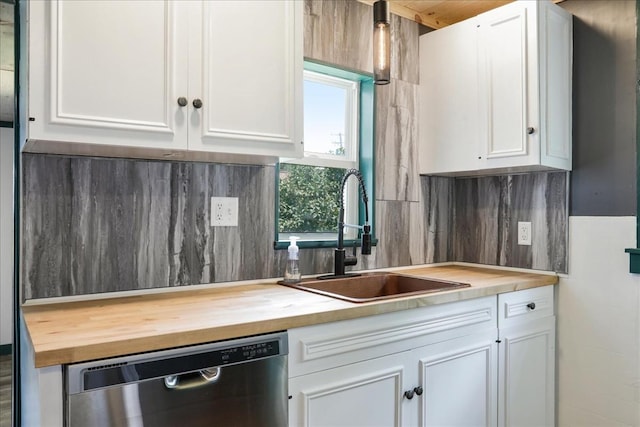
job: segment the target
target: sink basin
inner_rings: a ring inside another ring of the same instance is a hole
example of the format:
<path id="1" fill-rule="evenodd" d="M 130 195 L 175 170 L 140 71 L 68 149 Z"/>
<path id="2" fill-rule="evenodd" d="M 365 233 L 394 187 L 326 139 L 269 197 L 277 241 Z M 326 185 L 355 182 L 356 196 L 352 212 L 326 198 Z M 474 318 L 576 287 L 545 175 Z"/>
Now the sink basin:
<path id="1" fill-rule="evenodd" d="M 375 272 L 373 273 L 364 273 L 358 276 L 351 276 L 327 279 L 308 279 L 296 284 L 279 283 L 286 286 L 335 298 L 357 303 L 368 302 L 420 294 L 424 294 L 468 287 L 471 284 L 443 280 L 413 277 L 387 272 Z"/>

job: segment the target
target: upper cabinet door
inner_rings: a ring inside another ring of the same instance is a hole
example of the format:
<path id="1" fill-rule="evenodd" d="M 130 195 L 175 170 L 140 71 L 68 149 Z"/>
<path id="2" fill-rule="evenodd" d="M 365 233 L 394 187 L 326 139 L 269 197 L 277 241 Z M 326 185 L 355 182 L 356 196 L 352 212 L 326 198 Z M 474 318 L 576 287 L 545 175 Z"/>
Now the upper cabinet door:
<path id="1" fill-rule="evenodd" d="M 532 50 L 535 52 L 535 45 L 528 46 L 527 30 L 532 25 L 527 22 L 528 11 L 523 2 L 515 2 L 512 7 L 504 7 L 487 14 L 480 18 L 479 33 L 481 50 L 480 85 L 480 97 L 483 107 L 481 111 L 486 116 L 482 122 L 486 128 L 484 135 L 486 142 L 485 156 L 488 160 L 502 157 L 527 156 L 529 148 L 526 127 L 531 124 L 531 116 L 535 117 L 535 111 L 529 111 L 528 104 L 529 97 L 538 98 L 535 90 L 528 91 L 528 78 L 535 80 L 535 67 L 528 67 L 533 61 L 528 58 L 527 53 Z M 535 109 L 535 99 L 531 99 L 530 106 Z"/>
<path id="2" fill-rule="evenodd" d="M 422 35 L 420 42 L 421 95 L 420 104 L 420 173 L 459 176 L 549 170 L 570 170 L 572 146 L 572 19 L 570 14 L 548 0 L 534 1 L 516 1 L 454 25 Z"/>
<path id="3" fill-rule="evenodd" d="M 528 170 L 560 169 L 571 170 L 572 122 L 571 86 L 572 76 L 572 19 L 570 14 L 550 2 L 517 1 L 480 15 L 478 31 L 480 50 L 479 85 L 481 122 L 486 129 L 481 133 L 485 148 L 481 168 L 490 169 L 528 168 Z"/>
<path id="4" fill-rule="evenodd" d="M 186 14 L 172 2 L 148 0 L 134 1 L 52 1 L 29 2 L 29 139 L 168 149 L 186 148 L 186 109 L 178 105 L 178 97 L 187 95 L 187 37 L 177 29 L 185 26 Z"/>
<path id="5" fill-rule="evenodd" d="M 302 39 L 303 1 L 244 1 L 240 2 L 204 1 L 199 8 L 192 11 L 191 34 L 190 92 L 195 97 L 201 97 L 202 106 L 192 117 L 189 144 L 189 150 L 299 157 L 302 152 Z"/>
<path id="6" fill-rule="evenodd" d="M 419 104 L 420 130 L 419 163 L 420 173 L 436 174 L 478 169 L 478 158 L 481 154 L 480 145 L 480 125 L 478 105 L 478 49 L 476 37 L 477 25 L 474 18 L 431 32 L 421 37 L 419 42 L 420 54 L 420 89 Z"/>

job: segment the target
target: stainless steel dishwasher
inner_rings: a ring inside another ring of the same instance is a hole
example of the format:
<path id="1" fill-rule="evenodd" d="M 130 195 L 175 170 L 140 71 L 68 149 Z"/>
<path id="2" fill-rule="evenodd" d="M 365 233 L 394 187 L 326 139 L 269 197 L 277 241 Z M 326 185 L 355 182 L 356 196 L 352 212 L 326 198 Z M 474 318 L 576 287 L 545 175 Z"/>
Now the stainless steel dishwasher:
<path id="1" fill-rule="evenodd" d="M 71 427 L 158 426 L 249 426 L 282 427 L 288 425 L 288 401 L 287 368 L 288 341 L 286 332 L 271 334 L 169 350 L 69 365 L 65 369 L 66 389 L 66 424 Z"/>

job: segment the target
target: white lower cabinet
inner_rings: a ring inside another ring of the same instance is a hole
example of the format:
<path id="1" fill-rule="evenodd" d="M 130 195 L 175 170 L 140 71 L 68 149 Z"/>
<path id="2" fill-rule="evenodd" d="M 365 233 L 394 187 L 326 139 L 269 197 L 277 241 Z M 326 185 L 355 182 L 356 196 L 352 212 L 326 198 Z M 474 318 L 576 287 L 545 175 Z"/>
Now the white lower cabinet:
<path id="1" fill-rule="evenodd" d="M 498 423 L 499 427 L 553 426 L 555 422 L 555 318 L 553 314 L 553 287 L 543 287 L 501 295 L 499 299 L 500 314 L 499 319 L 500 355 L 498 372 L 499 384 Z"/>
<path id="2" fill-rule="evenodd" d="M 360 426 L 364 427 L 377 426 L 385 427 L 411 425 L 403 421 L 403 406 L 409 406 L 411 402 L 402 398 L 403 388 L 410 382 L 407 376 L 410 367 L 407 363 L 408 352 L 405 352 L 343 366 L 293 378 L 289 383 L 289 392 L 291 396 L 289 412 L 290 426 L 326 426 L 336 427 L 340 426 L 351 427 Z"/>
<path id="3" fill-rule="evenodd" d="M 365 426 L 468 425 L 495 425 L 496 409 L 495 375 L 497 363 L 497 313 L 495 296 L 415 309 L 363 318 L 289 330 L 290 355 L 289 362 L 290 426 L 304 427 Z"/>
<path id="4" fill-rule="evenodd" d="M 414 422 L 410 425 L 427 426 L 496 426 L 497 384 L 495 380 L 497 371 L 498 349 L 495 333 L 491 332 L 467 336 L 427 346 L 414 350 L 419 366 L 419 386 L 424 390 L 419 400 L 419 422 Z"/>
<path id="5" fill-rule="evenodd" d="M 497 351 L 496 334 L 494 330 L 476 335 L 471 335 L 436 343 L 408 351 L 351 364 L 291 379 L 289 384 L 291 397 L 290 426 L 363 426 L 496 426 L 497 384 L 495 380 L 497 369 Z"/>
<path id="6" fill-rule="evenodd" d="M 290 427 L 392 426 L 554 426 L 554 396 L 555 318 L 553 314 L 553 285 L 495 296 L 289 330 L 290 353 L 289 358 L 289 423 Z"/>

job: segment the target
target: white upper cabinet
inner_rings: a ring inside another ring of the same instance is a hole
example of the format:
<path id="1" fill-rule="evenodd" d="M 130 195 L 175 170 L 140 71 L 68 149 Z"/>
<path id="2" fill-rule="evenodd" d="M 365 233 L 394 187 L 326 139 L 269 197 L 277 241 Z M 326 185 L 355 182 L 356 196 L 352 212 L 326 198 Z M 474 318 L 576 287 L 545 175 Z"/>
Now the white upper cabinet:
<path id="1" fill-rule="evenodd" d="M 572 16 L 558 6 L 546 1 L 517 1 L 444 29 L 421 36 L 421 84 L 420 173 L 429 174 L 472 175 L 476 174 L 518 172 L 556 169 L 571 170 L 572 112 L 571 92 L 572 82 Z M 432 39 L 443 39 L 452 55 L 443 64 L 433 65 L 432 54 L 439 58 L 445 55 L 432 46 L 437 42 Z M 426 117 L 442 105 L 439 114 L 444 115 L 448 108 L 455 108 L 457 112 L 442 119 Z M 475 42 L 475 52 L 465 54 L 466 60 L 457 59 L 464 52 L 470 52 Z M 433 75 L 432 67 L 439 68 L 439 74 Z M 459 87 L 454 87 L 454 79 L 458 81 Z M 475 113 L 475 120 L 467 118 Z"/>
<path id="2" fill-rule="evenodd" d="M 191 68 L 190 93 L 201 94 L 204 105 L 198 118 L 202 122 L 197 131 L 189 134 L 189 148 L 202 151 L 245 152 L 249 154 L 290 155 L 302 150 L 302 136 L 297 133 L 296 125 L 302 124 L 302 85 L 302 55 L 301 47 L 302 13 L 302 2 L 292 1 L 269 1 L 259 0 L 238 2 L 224 1 L 205 1 L 195 12 L 193 19 L 194 28 L 201 25 L 202 38 L 195 30 L 190 49 L 195 59 Z"/>
<path id="3" fill-rule="evenodd" d="M 176 29 L 186 26 L 185 14 L 175 4 L 155 1 L 121 2 L 101 1 L 29 2 L 29 38 L 28 42 L 29 72 L 29 139 L 40 140 L 105 144 L 124 146 L 187 149 L 186 112 L 175 103 L 179 93 L 186 94 L 188 85 L 186 39 Z"/>
<path id="4" fill-rule="evenodd" d="M 476 36 L 477 28 L 475 20 L 467 20 L 430 33 L 420 38 L 419 134 L 419 161 L 420 173 L 437 174 L 477 169 L 480 152 L 480 132 L 477 77 L 478 69 L 478 49 Z"/>
<path id="5" fill-rule="evenodd" d="M 162 158 L 198 158 L 203 153 L 220 153 L 232 160 L 228 155 L 241 155 L 261 163 L 260 158 L 299 157 L 302 152 L 302 5 L 298 2 L 282 1 L 254 2 L 166 1 L 150 0 L 121 2 L 99 1 L 55 1 L 29 3 L 28 70 L 28 151 Z"/>
<path id="6" fill-rule="evenodd" d="M 485 142 L 481 168 L 493 169 L 518 167 L 571 169 L 572 107 L 571 97 L 572 67 L 572 16 L 553 3 L 518 1 L 478 16 L 478 30 L 480 49 L 479 73 L 481 124 L 485 126 L 481 139 Z"/>

